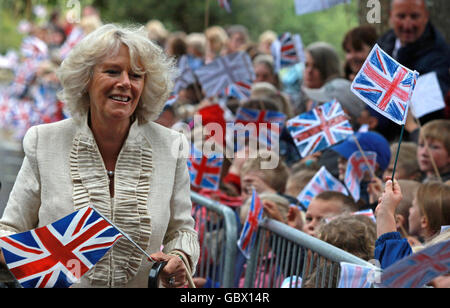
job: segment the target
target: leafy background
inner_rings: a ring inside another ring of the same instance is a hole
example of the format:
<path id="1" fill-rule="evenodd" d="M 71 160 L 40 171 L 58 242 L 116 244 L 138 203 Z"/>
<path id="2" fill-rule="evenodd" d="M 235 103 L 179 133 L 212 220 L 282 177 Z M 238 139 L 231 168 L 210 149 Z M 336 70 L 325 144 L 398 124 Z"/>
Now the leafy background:
<path id="1" fill-rule="evenodd" d="M 253 41 L 257 41 L 259 35 L 266 30 L 272 30 L 279 33 L 288 31 L 301 34 L 305 45 L 318 41 L 326 41 L 335 46 L 341 55 L 343 54 L 341 47 L 341 41 L 346 32 L 359 24 L 357 0 L 353 0 L 350 5 L 340 5 L 323 12 L 312 13 L 307 15 L 297 16 L 295 12 L 293 0 L 236 0 L 232 1 L 233 14 L 229 14 L 219 7 L 217 0 L 173 0 L 168 1 L 154 0 L 79 0 L 81 7 L 93 5 L 100 10 L 104 22 L 139 23 L 144 24 L 151 19 L 160 19 L 170 31 L 182 30 L 188 33 L 193 32 L 202 32 L 205 27 L 205 19 L 206 5 L 209 1 L 209 16 L 208 25 L 217 25 L 226 26 L 234 24 L 243 24 L 249 29 Z M 20 47 L 21 37 L 16 30 L 20 20 L 32 17 L 31 8 L 35 5 L 45 5 L 48 9 L 59 8 L 62 12 L 67 11 L 69 0 L 0 0 L 0 53 L 4 53 L 7 49 Z"/>

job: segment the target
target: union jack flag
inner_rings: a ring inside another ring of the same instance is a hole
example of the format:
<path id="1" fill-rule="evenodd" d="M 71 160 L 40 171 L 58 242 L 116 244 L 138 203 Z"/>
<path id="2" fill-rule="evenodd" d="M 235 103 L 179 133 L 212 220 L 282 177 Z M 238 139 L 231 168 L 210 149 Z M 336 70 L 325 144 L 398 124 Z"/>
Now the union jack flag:
<path id="1" fill-rule="evenodd" d="M 376 218 L 372 209 L 366 209 L 368 210 L 363 210 L 352 213 L 352 215 L 360 215 L 365 216 L 369 218 L 376 223 Z"/>
<path id="2" fill-rule="evenodd" d="M 229 13 L 233 12 L 232 11 L 231 6 L 231 0 L 218 0 L 218 2 L 221 8 L 223 8 Z"/>
<path id="3" fill-rule="evenodd" d="M 29 59 L 40 60 L 44 60 L 48 58 L 49 54 L 48 47 L 46 43 L 38 38 L 34 36 L 29 36 L 24 39 L 21 46 L 21 52 L 23 56 L 24 57 Z"/>
<path id="4" fill-rule="evenodd" d="M 165 104 L 165 106 L 172 106 L 176 101 L 177 103 L 177 101 L 179 97 L 177 94 L 174 94 L 170 95 Z"/>
<path id="5" fill-rule="evenodd" d="M 203 89 L 208 97 L 212 97 L 218 95 L 229 85 L 245 80 L 255 80 L 255 74 L 251 60 L 248 54 L 244 52 L 237 52 L 226 56 L 217 58 L 212 62 L 197 69 L 194 73 L 197 77 Z"/>
<path id="6" fill-rule="evenodd" d="M 181 90 L 186 88 L 191 84 L 195 83 L 196 79 L 194 75 L 193 70 L 190 66 L 189 61 L 189 59 L 187 55 L 183 55 L 180 59 L 178 63 L 178 67 L 180 74 L 175 80 L 175 83 L 173 93 L 178 94 Z"/>
<path id="7" fill-rule="evenodd" d="M 338 180 L 323 166 L 305 187 L 302 191 L 298 196 L 297 199 L 303 204 L 305 208 L 308 208 L 310 203 L 315 196 L 322 192 L 327 191 L 336 191 L 348 195 L 348 193 L 344 185 Z"/>
<path id="8" fill-rule="evenodd" d="M 263 205 L 258 195 L 254 189 L 253 189 L 249 212 L 245 222 L 239 239 L 237 244 L 239 248 L 245 257 L 249 260 L 250 256 L 251 250 L 256 240 L 256 236 L 259 223 L 262 221 L 263 215 Z"/>
<path id="9" fill-rule="evenodd" d="M 235 123 L 243 124 L 246 127 L 235 126 L 238 137 L 245 137 L 254 138 L 258 141 L 260 145 L 271 147 L 274 145 L 275 138 L 279 138 L 283 126 L 286 119 L 286 115 L 278 111 L 266 110 L 260 110 L 245 108 L 242 107 L 237 110 Z M 247 125 L 249 124 L 255 124 L 253 125 Z"/>
<path id="10" fill-rule="evenodd" d="M 351 86 L 352 92 L 354 93 L 368 105 L 375 110 L 396 123 L 401 125 L 405 123 L 409 105 L 416 82 L 419 75 L 416 71 L 412 71 L 397 62 L 387 54 L 377 45 L 375 45 L 365 62 L 362 68 L 355 78 Z"/>
<path id="11" fill-rule="evenodd" d="M 298 34 L 292 35 L 291 33 L 287 32 L 279 36 L 278 40 L 273 42 L 271 48 L 271 52 L 274 58 L 275 68 L 277 72 L 282 68 L 294 65 L 301 62 L 305 62 L 305 57 L 303 47 L 303 43 L 300 35 Z"/>
<path id="12" fill-rule="evenodd" d="M 381 285 L 390 288 L 418 288 L 424 286 L 435 278 L 449 273 L 450 269 L 450 240 L 447 240 L 434 245 L 408 257 L 404 258 L 385 269 L 381 277 Z"/>
<path id="13" fill-rule="evenodd" d="M 349 122 L 347 117 L 338 101 L 334 100 L 317 107 L 310 111 L 302 114 L 292 119 L 287 122 L 287 127 L 298 149 L 301 156 L 305 157 L 316 152 L 323 150 L 337 143 L 346 139 L 353 134 L 353 129 Z"/>
<path id="14" fill-rule="evenodd" d="M 93 207 L 85 207 L 49 225 L 29 231 L 0 238 L 0 246 L 9 269 L 24 288 L 65 288 L 76 282 L 105 255 L 112 246 L 123 235 L 99 215 Z"/>
<path id="15" fill-rule="evenodd" d="M 243 100 L 247 100 L 250 96 L 251 95 L 251 91 L 252 81 L 250 80 L 246 80 L 244 81 L 240 81 L 227 86 L 221 94 L 221 96 L 226 97 L 232 97 L 236 98 L 241 101 Z"/>
<path id="16" fill-rule="evenodd" d="M 59 56 L 61 60 L 63 60 L 67 57 L 70 52 L 85 36 L 85 34 L 81 27 L 75 27 L 70 33 L 66 40 L 60 48 L 59 51 Z"/>
<path id="17" fill-rule="evenodd" d="M 373 267 L 369 267 L 357 265 L 344 262 L 341 262 L 340 265 L 341 270 L 340 271 L 340 278 L 338 288 L 372 288 L 374 279 L 374 275 L 377 271 L 377 268 Z"/>
<path id="18" fill-rule="evenodd" d="M 348 161 L 345 176 L 345 184 L 355 201 L 359 201 L 360 197 L 360 185 L 366 173 L 369 172 L 373 173 L 375 169 L 376 164 L 377 154 L 374 152 L 364 151 L 365 158 L 360 151 L 355 151 L 350 157 Z M 369 166 L 366 164 L 369 163 Z"/>
<path id="19" fill-rule="evenodd" d="M 192 143 L 190 156 L 188 160 L 188 168 L 190 175 L 191 185 L 198 188 L 203 188 L 215 190 L 218 190 L 223 162 L 223 155 L 216 153 L 211 153 L 207 156 Z"/>

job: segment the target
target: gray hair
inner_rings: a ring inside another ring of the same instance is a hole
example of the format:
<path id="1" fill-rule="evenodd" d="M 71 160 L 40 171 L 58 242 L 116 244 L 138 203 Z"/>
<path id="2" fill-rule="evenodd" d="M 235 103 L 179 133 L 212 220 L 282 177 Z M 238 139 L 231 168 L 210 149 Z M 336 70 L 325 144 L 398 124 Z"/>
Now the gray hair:
<path id="1" fill-rule="evenodd" d="M 310 45 L 306 48 L 306 51 L 309 52 L 314 61 L 315 65 L 320 72 L 325 83 L 337 77 L 341 77 L 341 73 L 340 62 L 339 57 L 334 47 L 328 43 L 322 42 L 317 42 Z"/>
<path id="2" fill-rule="evenodd" d="M 138 73 L 145 74 L 145 86 L 135 113 L 136 118 L 141 122 L 146 122 L 157 119 L 172 89 L 176 71 L 175 60 L 166 56 L 161 48 L 150 40 L 144 27 L 130 26 L 121 26 L 113 24 L 107 24 L 92 32 L 76 45 L 58 69 L 57 74 L 63 89 L 57 95 L 65 104 L 72 117 L 77 120 L 89 111 L 90 102 L 88 92 L 88 86 L 93 75 L 94 67 L 103 61 L 106 57 L 117 54 L 122 44 L 128 46 L 133 71 Z"/>

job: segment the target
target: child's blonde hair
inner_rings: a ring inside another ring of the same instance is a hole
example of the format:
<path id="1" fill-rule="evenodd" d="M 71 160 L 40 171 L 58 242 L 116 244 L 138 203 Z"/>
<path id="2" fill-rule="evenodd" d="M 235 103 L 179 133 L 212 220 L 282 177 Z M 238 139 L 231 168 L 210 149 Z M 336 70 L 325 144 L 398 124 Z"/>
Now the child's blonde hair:
<path id="1" fill-rule="evenodd" d="M 439 233 L 442 225 L 450 225 L 450 186 L 447 185 L 440 182 L 430 182 L 420 185 L 417 191 L 416 198 L 422 215 L 426 217 L 428 221 L 428 229 L 434 234 Z"/>
<path id="2" fill-rule="evenodd" d="M 448 154 L 450 155 L 450 120 L 442 119 L 438 119 L 440 120 L 435 120 L 431 121 L 424 125 L 420 131 L 419 141 L 423 141 L 424 137 L 426 139 L 436 140 L 442 142 Z"/>

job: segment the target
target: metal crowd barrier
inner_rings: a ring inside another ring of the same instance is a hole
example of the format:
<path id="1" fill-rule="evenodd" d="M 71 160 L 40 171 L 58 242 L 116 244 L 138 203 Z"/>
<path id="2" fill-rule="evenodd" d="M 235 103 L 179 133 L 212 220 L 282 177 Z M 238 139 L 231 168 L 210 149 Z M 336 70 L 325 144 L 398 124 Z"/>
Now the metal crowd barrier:
<path id="1" fill-rule="evenodd" d="M 256 241 L 247 264 L 244 287 L 249 288 L 279 288 L 285 278 L 292 277 L 289 283 L 289 287 L 299 287 L 297 281 L 294 277 L 301 277 L 304 285 L 308 280 L 308 286 L 316 288 L 324 288 L 337 287 L 340 275 L 340 262 L 345 262 L 363 266 L 372 267 L 375 269 L 374 265 L 359 258 L 338 248 L 277 221 L 269 219 L 265 219 L 262 223 L 259 224 Z"/>
<path id="2" fill-rule="evenodd" d="M 234 282 L 235 262 L 237 250 L 237 244 L 238 228 L 236 216 L 233 210 L 229 207 L 195 193 L 191 191 L 191 199 L 194 205 L 194 211 L 193 215 L 196 222 L 196 230 L 198 231 L 200 244 L 200 257 L 195 276 L 193 277 L 202 277 L 208 279 L 211 287 L 215 287 L 232 288 Z"/>

